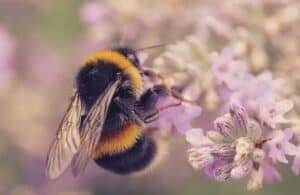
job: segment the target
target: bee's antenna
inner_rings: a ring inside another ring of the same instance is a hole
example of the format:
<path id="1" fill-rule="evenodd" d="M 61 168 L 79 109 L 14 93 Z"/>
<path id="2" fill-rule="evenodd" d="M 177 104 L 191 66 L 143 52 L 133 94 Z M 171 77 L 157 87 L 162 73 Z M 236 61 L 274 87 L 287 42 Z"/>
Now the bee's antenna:
<path id="1" fill-rule="evenodd" d="M 139 48 L 134 51 L 138 52 L 146 50 L 151 49 L 152 49 L 156 48 L 165 47 L 169 45 L 170 45 L 174 44 L 171 42 L 169 43 L 164 43 L 150 46 Z"/>

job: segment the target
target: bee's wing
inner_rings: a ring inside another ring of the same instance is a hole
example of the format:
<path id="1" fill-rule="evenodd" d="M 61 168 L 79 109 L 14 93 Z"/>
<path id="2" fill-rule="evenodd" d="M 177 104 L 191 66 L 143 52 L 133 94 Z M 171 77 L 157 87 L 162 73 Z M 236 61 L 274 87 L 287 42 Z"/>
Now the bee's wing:
<path id="1" fill-rule="evenodd" d="M 78 151 L 80 144 L 80 140 L 79 129 L 82 113 L 85 111 L 84 106 L 77 92 L 75 90 L 75 94 L 72 96 L 70 104 L 61 122 L 57 131 L 56 137 L 51 146 L 50 147 L 47 157 L 46 168 L 46 174 L 48 178 L 53 179 L 57 178 L 69 165 L 74 155 Z"/>
<path id="2" fill-rule="evenodd" d="M 76 176 L 85 169 L 86 166 L 89 159 L 91 158 L 92 154 L 96 147 L 100 138 L 104 123 L 106 118 L 107 112 L 113 96 L 121 80 L 117 80 L 106 88 L 105 92 L 102 93 L 99 97 L 86 116 L 81 129 L 80 136 L 80 141 L 81 139 L 79 151 L 74 157 L 71 164 L 72 168 L 73 175 Z"/>

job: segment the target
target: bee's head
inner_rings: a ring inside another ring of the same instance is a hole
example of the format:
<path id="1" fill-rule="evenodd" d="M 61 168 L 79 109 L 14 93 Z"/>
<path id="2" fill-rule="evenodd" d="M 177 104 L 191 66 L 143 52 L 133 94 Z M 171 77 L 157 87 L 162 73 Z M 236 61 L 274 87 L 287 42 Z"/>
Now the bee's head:
<path id="1" fill-rule="evenodd" d="M 138 57 L 137 59 L 136 51 L 134 49 L 127 47 L 119 47 L 114 50 L 118 52 L 127 58 L 133 65 L 139 69 L 140 69 L 140 63 Z"/>

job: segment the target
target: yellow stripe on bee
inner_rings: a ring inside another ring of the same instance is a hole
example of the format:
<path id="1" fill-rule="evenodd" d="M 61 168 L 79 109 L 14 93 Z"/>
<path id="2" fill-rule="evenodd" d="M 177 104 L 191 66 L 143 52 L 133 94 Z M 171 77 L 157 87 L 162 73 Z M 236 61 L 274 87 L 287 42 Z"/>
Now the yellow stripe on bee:
<path id="1" fill-rule="evenodd" d="M 88 57 L 87 58 L 83 64 L 83 66 L 87 65 L 88 64 L 96 63 L 98 61 L 102 61 L 114 64 L 114 65 L 122 70 L 124 74 L 128 76 L 133 86 L 134 91 L 135 95 L 139 96 L 141 93 L 142 88 L 143 84 L 143 80 L 140 71 L 124 56 L 116 51 L 110 50 L 102 50 L 104 51 L 100 51 L 96 52 Z"/>
<path id="2" fill-rule="evenodd" d="M 95 150 L 92 155 L 93 158 L 98 158 L 104 155 L 110 154 L 114 154 L 122 152 L 127 150 L 135 144 L 137 140 L 141 135 L 141 129 L 138 125 L 134 124 L 129 124 L 128 126 L 123 129 L 121 129 L 119 133 L 113 136 L 107 137 L 101 137 L 100 141 L 99 141 Z"/>

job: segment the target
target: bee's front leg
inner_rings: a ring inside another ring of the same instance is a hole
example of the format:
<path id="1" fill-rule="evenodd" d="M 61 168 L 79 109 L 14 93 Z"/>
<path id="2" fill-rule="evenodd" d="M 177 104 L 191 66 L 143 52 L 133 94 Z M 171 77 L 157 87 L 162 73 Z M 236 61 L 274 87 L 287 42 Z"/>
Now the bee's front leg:
<path id="1" fill-rule="evenodd" d="M 157 102 L 160 97 L 163 97 L 167 95 L 168 93 L 168 89 L 163 85 L 155 85 L 155 86 L 147 90 L 136 103 L 135 106 L 135 112 L 144 123 L 150 123 L 156 120 L 159 116 L 159 112 L 156 107 Z"/>

